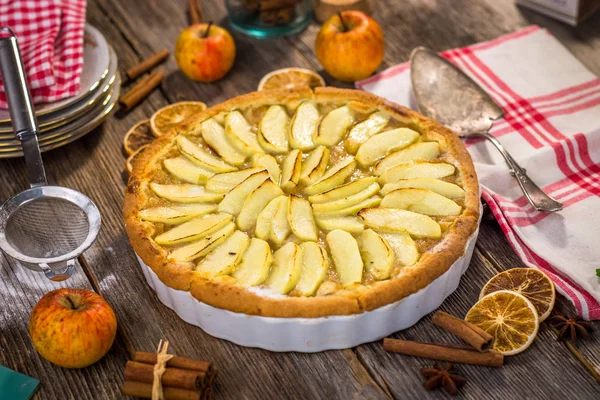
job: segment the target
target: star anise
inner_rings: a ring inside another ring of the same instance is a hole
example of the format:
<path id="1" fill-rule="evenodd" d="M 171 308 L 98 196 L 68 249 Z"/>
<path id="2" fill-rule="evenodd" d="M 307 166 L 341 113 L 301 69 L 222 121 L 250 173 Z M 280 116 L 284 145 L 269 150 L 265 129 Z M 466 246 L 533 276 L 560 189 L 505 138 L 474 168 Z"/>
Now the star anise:
<path id="1" fill-rule="evenodd" d="M 568 318 L 562 315 L 556 315 L 550 318 L 550 322 L 555 328 L 559 330 L 557 341 L 564 341 L 568 336 L 572 343 L 576 345 L 576 340 L 578 335 L 585 338 L 588 337 L 592 329 L 591 324 L 579 318 Z"/>
<path id="2" fill-rule="evenodd" d="M 466 380 L 463 376 L 451 373 L 454 364 L 448 363 L 444 366 L 437 360 L 432 368 L 421 368 L 421 375 L 427 379 L 424 384 L 424 387 L 428 390 L 433 390 L 442 386 L 449 395 L 456 395 L 460 388 L 465 385 Z"/>

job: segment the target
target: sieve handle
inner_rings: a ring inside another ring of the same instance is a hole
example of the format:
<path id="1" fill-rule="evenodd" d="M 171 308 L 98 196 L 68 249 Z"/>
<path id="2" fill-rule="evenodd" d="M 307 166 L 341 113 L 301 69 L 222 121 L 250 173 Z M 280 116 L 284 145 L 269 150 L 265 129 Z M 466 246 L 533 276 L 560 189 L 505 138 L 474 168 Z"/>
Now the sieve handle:
<path id="1" fill-rule="evenodd" d="M 25 161 L 31 187 L 45 186 L 47 183 L 37 136 L 38 132 L 38 127 L 26 77 L 23 66 L 16 37 L 10 28 L 0 26 L 0 32 L 7 32 L 11 35 L 0 39 L 0 69 L 8 102 L 13 131 L 22 144 Z"/>
<path id="2" fill-rule="evenodd" d="M 75 264 L 75 260 L 71 259 L 66 262 L 66 266 L 62 271 L 56 272 L 53 271 L 48 264 L 44 263 L 38 264 L 44 273 L 47 278 L 53 281 L 58 282 L 63 281 L 69 278 L 72 274 L 74 270 Z"/>

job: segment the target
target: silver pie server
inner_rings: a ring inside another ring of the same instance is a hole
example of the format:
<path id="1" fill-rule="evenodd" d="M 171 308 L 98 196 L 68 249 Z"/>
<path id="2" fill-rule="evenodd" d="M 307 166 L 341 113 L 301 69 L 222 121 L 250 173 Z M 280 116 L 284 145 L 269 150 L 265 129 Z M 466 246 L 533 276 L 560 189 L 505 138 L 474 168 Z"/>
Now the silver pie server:
<path id="1" fill-rule="evenodd" d="M 532 206 L 539 211 L 546 212 L 554 212 L 562 210 L 563 205 L 549 196 L 527 176 L 525 169 L 519 166 L 498 140 L 488 133 L 492 126 L 494 121 L 502 117 L 505 113 L 482 88 L 467 75 L 444 58 L 429 49 L 420 47 L 413 50 L 410 60 L 411 64 L 411 81 L 418 110 L 424 115 L 435 120 L 449 128 L 462 138 L 474 136 L 484 137 L 492 143 L 503 156 L 509 168 L 509 172 L 514 176 L 527 199 Z"/>

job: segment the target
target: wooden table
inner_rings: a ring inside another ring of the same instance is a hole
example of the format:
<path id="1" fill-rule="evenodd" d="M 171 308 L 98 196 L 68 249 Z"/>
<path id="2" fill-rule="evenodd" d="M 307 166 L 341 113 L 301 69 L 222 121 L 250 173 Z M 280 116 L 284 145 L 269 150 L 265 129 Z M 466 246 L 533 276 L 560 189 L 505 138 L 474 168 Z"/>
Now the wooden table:
<path id="1" fill-rule="evenodd" d="M 160 302 L 146 283 L 124 231 L 121 215 L 121 206 L 126 180 L 122 139 L 129 127 L 167 104 L 183 100 L 201 100 L 211 105 L 253 90 L 263 75 L 277 68 L 297 66 L 321 70 L 312 50 L 318 26 L 314 24 L 298 36 L 267 41 L 254 40 L 235 34 L 238 51 L 234 68 L 225 79 L 213 84 L 194 83 L 184 77 L 171 57 L 166 66 L 168 73 L 161 89 L 156 91 L 142 104 L 124 116 L 109 118 L 102 126 L 79 141 L 44 155 L 49 181 L 85 192 L 94 200 L 102 212 L 103 225 L 98 241 L 80 258 L 74 278 L 60 284 L 50 283 L 38 274 L 15 265 L 5 258 L 0 258 L 0 364 L 37 378 L 41 381 L 38 399 L 120 399 L 124 365 L 133 350 L 153 351 L 160 338 L 170 339 L 172 352 L 215 362 L 220 371 L 215 393 L 217 398 L 284 399 L 326 399 L 445 398 L 443 391 L 425 392 L 418 370 L 432 361 L 383 352 L 380 341 L 351 349 L 311 354 L 288 353 L 279 354 L 257 349 L 244 348 L 209 336 L 199 328 L 186 324 Z M 578 28 L 573 28 L 514 6 L 511 1 L 483 0 L 376 0 L 375 17 L 381 24 L 386 34 L 386 54 L 382 68 L 407 60 L 411 49 L 421 44 L 439 51 L 487 40 L 531 24 L 537 24 L 547 28 L 596 74 L 600 76 L 600 15 L 596 15 Z M 523 354 L 507 359 L 505 367 L 495 368 L 461 365 L 457 367 L 468 379 L 467 386 L 459 393 L 459 398 L 600 398 L 600 385 L 575 356 L 583 356 L 600 369 L 600 335 L 578 343 L 579 352 L 574 352 L 559 342 L 547 323 L 543 323 L 532 347 Z M 58 368 L 41 358 L 34 349 L 27 332 L 29 313 L 40 297 L 49 290 L 64 286 L 93 288 L 104 296 L 116 310 L 120 328 L 116 342 L 107 356 L 93 366 L 80 370 Z M 187 25 L 186 0 L 89 0 L 88 20 L 103 32 L 118 54 L 121 72 L 162 48 L 173 50 L 179 31 Z M 474 303 L 483 284 L 496 273 L 521 264 L 491 216 L 485 214 L 472 262 L 458 289 L 440 308 L 461 317 Z M 0 199 L 4 200 L 27 187 L 23 159 L 0 160 Z M 431 325 L 428 316 L 410 329 L 397 333 L 392 337 L 430 341 L 452 341 L 457 339 Z M 204 12 L 207 19 L 227 27 L 224 1 L 204 1 Z M 558 298 L 557 311 L 571 314 L 575 309 L 563 298 Z M 344 86 L 328 77 L 328 85 Z"/>

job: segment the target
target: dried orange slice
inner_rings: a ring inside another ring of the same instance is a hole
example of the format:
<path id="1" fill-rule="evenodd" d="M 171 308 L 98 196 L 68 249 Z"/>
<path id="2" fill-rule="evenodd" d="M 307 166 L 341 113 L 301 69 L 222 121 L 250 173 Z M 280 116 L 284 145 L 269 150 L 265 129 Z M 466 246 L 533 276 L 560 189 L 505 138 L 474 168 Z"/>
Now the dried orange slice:
<path id="1" fill-rule="evenodd" d="M 150 144 L 146 144 L 146 145 L 139 147 L 134 153 L 130 155 L 126 161 L 125 167 L 128 174 L 132 173 L 136 162 L 138 158 L 142 153 L 149 145 Z"/>
<path id="2" fill-rule="evenodd" d="M 152 134 L 150 127 L 149 120 L 144 120 L 135 124 L 126 134 L 123 141 L 124 149 L 128 156 L 130 156 L 134 153 L 140 148 L 150 143 L 156 139 Z"/>
<path id="3" fill-rule="evenodd" d="M 200 112 L 206 109 L 206 104 L 202 102 L 178 102 L 162 108 L 155 112 L 150 119 L 150 125 L 152 133 L 155 137 L 160 137 L 170 132 L 172 128 L 191 116 Z"/>
<path id="4" fill-rule="evenodd" d="M 264 76 L 259 83 L 257 90 L 282 89 L 294 89 L 307 86 L 313 89 L 317 87 L 326 85 L 324 80 L 320 75 L 313 71 L 301 68 L 285 68 L 283 69 L 275 70 Z"/>
<path id="5" fill-rule="evenodd" d="M 506 290 L 499 290 L 483 297 L 470 309 L 466 316 L 465 320 L 479 327 L 494 337 L 494 344 L 492 349 L 500 352 L 505 355 L 512 355 L 517 354 L 527 349 L 536 337 L 539 327 L 539 321 L 537 311 L 531 302 L 521 294 Z"/>
<path id="6" fill-rule="evenodd" d="M 531 301 L 538 313 L 540 323 L 548 317 L 553 309 L 556 297 L 554 285 L 547 275 L 539 270 L 532 268 L 514 268 L 498 274 L 491 279 L 483 288 L 480 295 L 481 298 L 490 293 L 500 290 L 510 290 L 521 294 Z"/>

